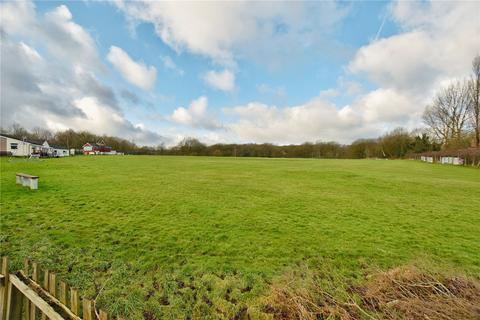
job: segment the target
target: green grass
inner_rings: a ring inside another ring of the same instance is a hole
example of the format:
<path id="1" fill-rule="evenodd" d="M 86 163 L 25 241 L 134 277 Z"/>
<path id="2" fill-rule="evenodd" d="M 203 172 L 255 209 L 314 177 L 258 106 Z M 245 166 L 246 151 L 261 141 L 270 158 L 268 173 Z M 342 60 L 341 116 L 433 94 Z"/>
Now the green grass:
<path id="1" fill-rule="evenodd" d="M 452 267 L 480 278 L 480 169 L 435 165 L 410 161 L 279 159 L 131 156 L 109 157 L 105 156 L 42 160 L 33 162 L 8 162 L 6 158 L 1 158 L 1 253 L 9 255 L 18 267 L 22 258 L 29 257 L 58 272 L 60 276 L 92 298 L 104 284 L 98 304 L 113 314 L 125 314 L 131 319 L 153 318 L 232 318 L 246 308 L 253 318 L 265 317 L 258 298 L 267 293 L 269 284 L 286 271 L 305 266 L 328 269 L 352 281 L 361 277 L 367 267 L 391 268 L 425 256 L 439 266 Z M 15 172 L 40 175 L 39 190 L 31 191 L 15 184 Z"/>

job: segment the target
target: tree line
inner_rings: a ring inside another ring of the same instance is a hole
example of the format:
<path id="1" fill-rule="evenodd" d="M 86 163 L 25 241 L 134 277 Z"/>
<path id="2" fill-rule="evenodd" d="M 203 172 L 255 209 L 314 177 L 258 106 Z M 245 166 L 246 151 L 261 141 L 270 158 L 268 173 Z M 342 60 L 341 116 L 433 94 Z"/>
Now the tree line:
<path id="1" fill-rule="evenodd" d="M 42 142 L 46 140 L 53 145 L 59 145 L 74 149 L 81 150 L 83 145 L 87 142 L 93 143 L 101 141 L 115 150 L 129 154 L 162 155 L 184 155 L 203 156 L 260 157 L 309 158 L 401 158 L 410 153 L 414 153 L 440 150 L 440 145 L 431 139 L 427 133 L 417 130 L 410 132 L 403 128 L 398 128 L 378 138 L 372 139 L 360 139 L 350 144 L 342 144 L 335 142 L 306 142 L 302 144 L 276 145 L 268 143 L 258 144 L 251 143 L 245 144 L 221 144 L 207 145 L 192 137 L 183 138 L 176 146 L 166 147 L 162 144 L 154 147 L 150 146 L 139 146 L 128 140 L 116 137 L 104 135 L 99 135 L 86 131 L 79 131 L 69 130 L 54 132 L 40 128 L 36 128 L 30 131 L 16 124 L 7 130 L 1 131 L 22 140 L 24 139 Z"/>
<path id="2" fill-rule="evenodd" d="M 295 145 L 276 145 L 268 143 L 258 144 L 251 143 L 245 144 L 221 144 L 207 145 L 192 137 L 187 137 L 172 147 L 165 147 L 163 143 L 155 147 L 147 146 L 139 146 L 132 142 L 122 138 L 105 135 L 99 135 L 86 131 L 75 131 L 71 129 L 63 131 L 52 132 L 43 128 L 35 128 L 30 131 L 16 124 L 7 130 L 2 131 L 20 139 L 38 140 L 42 142 L 46 140 L 51 144 L 56 144 L 80 150 L 85 143 L 101 141 L 115 150 L 129 154 L 219 156 L 307 158 L 401 158 L 411 154 L 450 149 L 460 149 L 472 146 L 480 148 L 480 55 L 473 58 L 472 69 L 472 75 L 469 79 L 455 80 L 445 87 L 438 90 L 431 103 L 424 109 L 423 120 L 426 128 L 409 131 L 404 128 L 397 128 L 380 137 L 371 139 L 360 139 L 348 144 L 340 144 L 334 141 L 326 142 L 307 142 Z"/>

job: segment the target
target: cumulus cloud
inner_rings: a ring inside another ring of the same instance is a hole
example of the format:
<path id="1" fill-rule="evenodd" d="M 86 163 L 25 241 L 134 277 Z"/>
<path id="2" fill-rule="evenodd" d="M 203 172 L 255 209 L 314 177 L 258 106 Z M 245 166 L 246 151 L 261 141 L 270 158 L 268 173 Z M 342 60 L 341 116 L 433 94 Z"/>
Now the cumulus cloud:
<path id="1" fill-rule="evenodd" d="M 35 15 L 35 9 L 33 3 L 29 1 L 13 2 L 2 2 L 1 7 L 2 18 L 0 22 L 1 27 L 3 32 L 12 33 L 24 34 L 30 31 L 32 26 L 33 28 L 36 24 Z"/>
<path id="2" fill-rule="evenodd" d="M 174 136 L 197 135 L 210 141 L 228 141 L 292 143 L 321 139 L 348 142 L 360 137 L 374 137 L 397 126 L 412 128 L 419 125 L 422 112 L 438 85 L 455 77 L 464 77 L 469 73 L 473 56 L 480 51 L 478 15 L 478 2 L 402 2 L 392 3 L 387 19 L 399 27 L 397 34 L 386 37 L 373 37 L 371 42 L 358 49 L 334 87 L 320 92 L 318 96 L 298 105 L 285 106 L 284 98 L 263 103 L 257 101 L 223 109 L 228 122 L 221 125 L 214 112 L 208 108 L 208 98 L 203 96 L 193 101 L 188 107 L 178 107 L 167 119 L 172 123 L 182 125 L 169 128 L 168 134 Z M 88 32 L 77 24 L 65 5 L 38 16 L 32 2 L 5 2 L 0 4 L 2 12 L 0 23 L 2 39 L 1 79 L 2 125 L 15 121 L 29 126 L 46 125 L 52 128 L 68 127 L 91 130 L 156 143 L 163 137 L 144 129 L 146 121 L 136 125 L 125 119 L 113 89 L 100 81 L 96 75 L 104 69 L 94 40 Z M 128 18 L 138 23 L 151 23 L 162 41 L 178 52 L 186 51 L 212 59 L 213 68 L 201 77 L 209 86 L 228 93 L 236 89 L 235 74 L 239 71 L 238 61 L 256 59 L 269 64 L 286 57 L 300 62 L 302 53 L 312 48 L 325 49 L 324 37 L 345 15 L 345 9 L 335 2 L 300 3 L 295 5 L 284 3 L 177 3 L 141 1 L 128 2 L 116 1 Z M 133 59 L 121 48 L 112 47 L 107 57 L 127 81 L 145 90 L 154 88 L 156 69 Z M 258 93 L 266 97 L 275 95 L 278 88 L 265 85 L 257 86 Z M 161 57 L 164 68 L 180 73 L 180 69 L 169 56 Z M 121 99 L 135 105 L 140 99 L 133 93 L 125 90 L 120 92 Z M 353 100 L 347 105 L 334 104 L 346 91 Z M 287 90 L 278 90 L 278 95 L 286 97 Z"/>
<path id="3" fill-rule="evenodd" d="M 115 46 L 111 46 L 109 52 L 107 56 L 108 61 L 117 69 L 125 80 L 134 85 L 142 89 L 147 90 L 152 89 L 155 83 L 156 79 L 156 68 L 152 66 L 148 66 L 141 62 L 137 62 L 132 59 L 124 50 L 120 48 Z"/>
<path id="4" fill-rule="evenodd" d="M 224 113 L 236 119 L 224 126 L 235 134 L 243 141 L 260 143 L 271 142 L 282 144 L 289 143 L 301 143 L 306 141 L 331 140 L 347 143 L 360 137 L 374 137 L 388 129 L 392 129 L 400 125 L 415 126 L 411 121 L 412 114 L 418 116 L 419 111 L 417 107 L 418 101 L 413 100 L 390 89 L 377 89 L 357 99 L 350 105 L 340 107 L 328 101 L 321 95 L 301 105 L 281 108 L 256 102 L 230 108 L 225 108 Z"/>
<path id="5" fill-rule="evenodd" d="M 468 74 L 473 56 L 480 51 L 480 42 L 475 40 L 480 32 L 477 16 L 479 8 L 476 2 L 398 2 L 391 5 L 386 19 L 394 22 L 400 30 L 397 34 L 382 38 L 380 33 L 369 43 L 358 49 L 346 67 L 346 73 L 339 79 L 337 87 L 321 92 L 319 96 L 301 105 L 281 108 L 271 105 L 255 102 L 241 106 L 223 109 L 232 121 L 224 126 L 240 138 L 258 142 L 271 141 L 281 143 L 320 139 L 333 139 L 347 142 L 352 139 L 365 136 L 376 136 L 399 125 L 410 127 L 419 126 L 422 110 L 440 83 L 456 77 L 462 77 Z M 157 34 L 163 42 L 179 52 L 184 50 L 209 57 L 217 64 L 224 67 L 223 71 L 209 71 L 203 77 L 206 83 L 219 90 L 232 91 L 235 87 L 236 61 L 241 58 L 262 60 L 268 63 L 276 60 L 276 56 L 295 57 L 300 60 L 303 52 L 311 48 L 317 48 L 319 52 L 327 50 L 324 37 L 345 15 L 348 10 L 335 3 L 326 2 L 293 5 L 282 3 L 269 4 L 229 3 L 212 5 L 185 3 L 179 6 L 166 3 L 141 1 L 133 3 L 119 2 L 119 7 L 132 19 L 153 24 Z M 335 105 L 325 100 L 333 100 L 341 92 L 345 92 L 355 100 L 348 105 Z M 192 116 L 188 109 L 179 109 L 177 115 L 185 123 L 191 123 Z M 375 85 L 373 89 L 367 90 L 363 76 Z"/>
<path id="6" fill-rule="evenodd" d="M 104 68 L 99 59 L 95 43 L 89 33 L 73 21 L 73 17 L 66 6 L 60 6 L 46 13 L 42 16 L 37 16 L 33 4 L 29 2 L 6 2 L 0 4 L 2 15 L 0 22 L 1 46 L 2 57 L 1 62 L 1 126 L 5 128 L 14 123 L 18 123 L 29 129 L 39 126 L 54 130 L 70 128 L 78 130 L 90 130 L 98 134 L 117 135 L 129 139 L 134 138 L 140 143 L 155 144 L 166 139 L 156 133 L 136 127 L 124 117 L 113 89 L 101 83 L 96 76 L 96 72 L 103 72 Z M 16 24 L 15 17 L 21 17 L 25 24 Z"/>
<path id="7" fill-rule="evenodd" d="M 378 86 L 391 88 L 404 91 L 410 91 L 414 94 L 421 94 L 437 86 L 439 82 L 449 78 L 462 77 L 467 74 L 471 66 L 471 60 L 480 50 L 478 14 L 480 8 L 477 2 L 413 2 L 397 1 L 391 7 L 391 17 L 400 27 L 404 31 L 399 34 L 375 41 L 359 49 L 348 67 L 351 72 L 364 74 Z"/>
<path id="8" fill-rule="evenodd" d="M 203 77 L 204 81 L 210 86 L 215 89 L 228 92 L 233 91 L 235 87 L 235 74 L 231 71 L 226 69 L 222 71 L 214 71 L 212 70 L 207 72 Z"/>
<path id="9" fill-rule="evenodd" d="M 187 126 L 198 128 L 213 129 L 218 129 L 221 127 L 220 125 L 213 116 L 209 114 L 207 110 L 208 106 L 208 100 L 206 96 L 202 96 L 194 100 L 193 100 L 188 108 L 180 107 L 174 110 L 170 118 L 174 122 L 182 125 Z"/>
<path id="10" fill-rule="evenodd" d="M 99 58 L 95 42 L 91 35 L 80 26 L 73 21 L 72 14 L 65 5 L 61 5 L 54 9 L 47 12 L 43 17 L 37 17 L 33 3 L 29 1 L 13 1 L 1 3 L 2 18 L 0 22 L 0 29 L 7 35 L 15 35 L 28 38 L 32 44 L 40 48 L 44 48 L 60 63 L 72 63 L 72 57 L 75 57 L 74 63 L 81 66 L 98 70 L 102 70 L 102 64 Z"/>
<path id="11" fill-rule="evenodd" d="M 298 143 L 320 139 L 348 142 L 360 137 L 374 137 L 398 126 L 405 126 L 411 129 L 421 125 L 421 115 L 433 92 L 438 88 L 440 83 L 456 77 L 463 77 L 469 74 L 472 59 L 480 50 L 480 42 L 473 39 L 479 39 L 480 27 L 477 17 L 479 9 L 478 3 L 472 2 L 404 2 L 398 1 L 391 6 L 390 16 L 399 26 L 401 30 L 398 34 L 375 40 L 359 49 L 347 67 L 347 71 L 355 76 L 364 75 L 378 87 L 366 92 L 357 82 L 348 79 L 348 73 L 339 79 L 338 87 L 322 91 L 318 97 L 301 105 L 282 108 L 255 102 L 240 106 L 225 109 L 225 112 L 235 118 L 225 126 L 243 140 L 257 142 Z M 340 106 L 327 101 L 337 94 L 339 90 L 348 92 L 356 97 L 350 105 Z"/>
<path id="12" fill-rule="evenodd" d="M 115 1 L 116 5 L 123 10 L 129 19 L 153 24 L 157 35 L 168 45 L 178 52 L 185 51 L 205 56 L 224 66 L 230 67 L 235 66 L 237 57 L 244 56 L 261 60 L 268 63 L 278 59 L 285 60 L 285 55 L 294 51 L 302 52 L 305 48 L 321 42 L 322 36 L 330 32 L 333 26 L 345 16 L 347 10 L 334 1 L 325 1 L 314 3 L 296 3 L 296 4 L 276 2 L 272 3 L 252 2 L 177 2 L 135 1 L 137 2 Z"/>
<path id="13" fill-rule="evenodd" d="M 232 131 L 244 141 L 250 142 L 297 143 L 320 139 L 326 139 L 333 138 L 336 130 L 347 129 L 349 122 L 349 117 L 342 118 L 334 105 L 322 100 L 314 100 L 304 105 L 282 108 L 271 106 L 256 102 L 250 103 L 246 105 L 225 109 L 224 112 L 229 115 L 235 116 L 239 119 L 225 126 Z"/>

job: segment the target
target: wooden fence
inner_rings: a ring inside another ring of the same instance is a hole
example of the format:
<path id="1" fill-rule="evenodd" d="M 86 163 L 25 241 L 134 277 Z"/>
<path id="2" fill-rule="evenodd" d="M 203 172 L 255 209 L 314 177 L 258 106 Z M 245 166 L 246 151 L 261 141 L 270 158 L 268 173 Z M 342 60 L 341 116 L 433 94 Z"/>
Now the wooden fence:
<path id="1" fill-rule="evenodd" d="M 13 274 L 9 273 L 8 257 L 3 257 L 1 262 L 0 275 L 0 320 L 33 320 L 40 319 L 44 320 L 48 319 L 55 320 L 92 320 L 96 319 L 101 320 L 106 320 L 109 318 L 106 312 L 96 310 L 95 301 L 83 297 L 81 304 L 77 289 L 71 288 L 63 281 L 59 281 L 55 273 L 45 270 L 41 272 L 36 262 L 31 263 L 25 259 L 23 269 Z"/>

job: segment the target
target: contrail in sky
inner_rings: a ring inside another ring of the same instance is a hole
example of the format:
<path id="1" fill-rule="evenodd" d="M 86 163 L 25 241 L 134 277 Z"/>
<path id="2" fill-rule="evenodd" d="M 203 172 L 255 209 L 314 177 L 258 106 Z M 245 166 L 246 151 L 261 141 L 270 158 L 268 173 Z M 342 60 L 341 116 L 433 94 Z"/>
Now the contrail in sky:
<path id="1" fill-rule="evenodd" d="M 374 41 L 377 41 L 379 37 L 384 25 L 386 20 L 387 14 L 384 15 L 384 16 L 381 24 L 374 39 Z"/>

